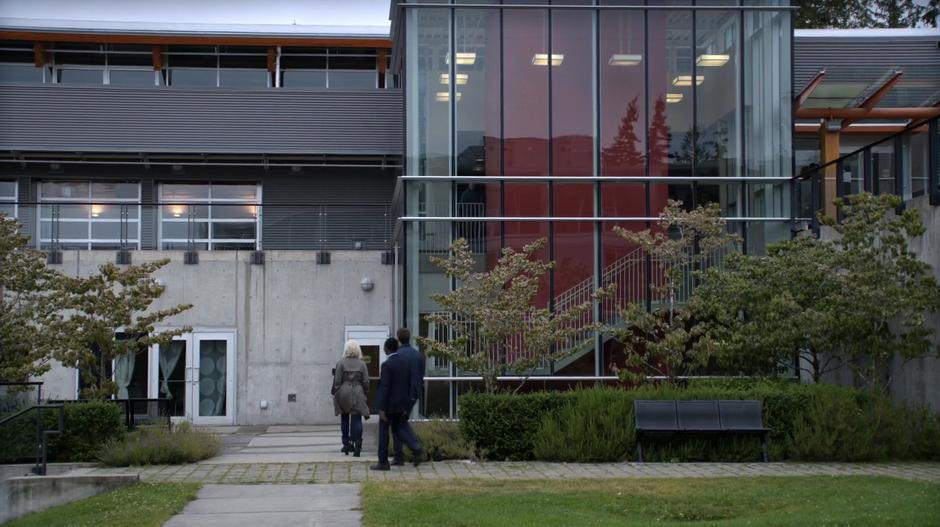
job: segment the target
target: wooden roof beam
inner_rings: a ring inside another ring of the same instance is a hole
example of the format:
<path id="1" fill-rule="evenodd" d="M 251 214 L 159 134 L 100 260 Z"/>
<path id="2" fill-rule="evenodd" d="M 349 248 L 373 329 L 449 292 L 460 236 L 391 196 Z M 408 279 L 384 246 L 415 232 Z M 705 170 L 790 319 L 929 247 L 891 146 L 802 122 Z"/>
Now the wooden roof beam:
<path id="1" fill-rule="evenodd" d="M 900 70 L 895 70 L 886 77 L 878 88 L 857 107 L 871 110 L 881 101 L 900 79 L 904 72 Z M 843 129 L 852 124 L 853 120 L 847 119 L 842 124 Z"/>
<path id="2" fill-rule="evenodd" d="M 819 85 L 823 82 L 826 74 L 826 70 L 821 70 L 816 75 L 800 92 L 795 99 L 795 109 L 799 109 L 808 99 Z"/>
<path id="3" fill-rule="evenodd" d="M 801 119 L 849 119 L 853 120 L 868 119 L 927 119 L 940 116 L 940 107 L 929 107 L 889 108 L 801 108 L 796 110 L 795 117 Z"/>

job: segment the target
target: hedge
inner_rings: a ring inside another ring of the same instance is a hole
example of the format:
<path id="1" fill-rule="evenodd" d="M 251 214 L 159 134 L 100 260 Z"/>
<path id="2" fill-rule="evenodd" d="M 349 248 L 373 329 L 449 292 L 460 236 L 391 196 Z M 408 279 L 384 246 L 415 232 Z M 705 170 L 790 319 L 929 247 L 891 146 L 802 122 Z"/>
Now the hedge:
<path id="1" fill-rule="evenodd" d="M 48 453 L 48 461 L 73 462 L 95 461 L 101 448 L 108 442 L 121 439 L 125 435 L 123 412 L 118 405 L 108 401 L 91 401 L 85 402 L 66 403 L 64 407 L 64 433 L 49 436 Z M 35 460 L 36 424 L 35 413 L 31 413 L 3 425 L 0 429 L 0 462 L 6 463 L 21 462 L 30 462 Z M 57 429 L 58 410 L 43 410 L 46 430 Z"/>
<path id="2" fill-rule="evenodd" d="M 886 395 L 828 385 L 815 385 L 773 381 L 756 382 L 695 382 L 686 388 L 652 387 L 633 389 L 590 389 L 567 392 L 545 392 L 521 395 L 471 393 L 460 397 L 461 429 L 485 458 L 499 460 L 543 460 L 577 462 L 634 460 L 636 447 L 632 401 L 639 399 L 754 399 L 762 401 L 765 425 L 772 429 L 769 435 L 771 460 L 869 461 L 895 459 L 940 459 L 940 420 L 925 409 L 893 404 Z M 759 442 L 752 438 L 730 438 L 684 437 L 645 443 L 645 457 L 651 461 L 753 461 L 759 459 Z"/>

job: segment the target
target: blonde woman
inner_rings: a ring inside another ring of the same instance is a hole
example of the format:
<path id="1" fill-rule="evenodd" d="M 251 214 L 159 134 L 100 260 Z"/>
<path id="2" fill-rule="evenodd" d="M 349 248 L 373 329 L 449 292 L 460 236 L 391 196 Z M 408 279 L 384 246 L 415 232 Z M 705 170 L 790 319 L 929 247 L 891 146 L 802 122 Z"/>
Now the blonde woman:
<path id="1" fill-rule="evenodd" d="M 345 343 L 343 356 L 336 365 L 333 383 L 334 405 L 335 414 L 341 416 L 342 452 L 347 455 L 352 451 L 355 458 L 360 456 L 362 444 L 362 418 L 369 419 L 370 411 L 367 402 L 367 396 L 369 384 L 369 378 L 367 366 L 363 360 L 360 345 L 354 340 L 350 340 Z"/>

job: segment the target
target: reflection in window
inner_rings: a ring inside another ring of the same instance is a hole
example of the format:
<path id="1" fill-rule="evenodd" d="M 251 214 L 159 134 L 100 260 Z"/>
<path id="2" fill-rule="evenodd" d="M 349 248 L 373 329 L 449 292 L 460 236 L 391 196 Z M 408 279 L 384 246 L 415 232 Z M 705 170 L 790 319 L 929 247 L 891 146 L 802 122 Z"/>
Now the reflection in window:
<path id="1" fill-rule="evenodd" d="M 213 183 L 191 184 L 166 183 L 160 185 L 160 218 L 160 248 L 167 250 L 248 250 L 257 248 L 260 217 L 260 185 L 236 183 Z"/>
<path id="2" fill-rule="evenodd" d="M 109 69 L 109 85 L 132 86 L 154 86 L 158 77 L 152 69 Z"/>
<path id="3" fill-rule="evenodd" d="M 7 63 L 0 63 L 0 82 L 10 82 L 17 83 L 21 82 L 34 83 L 43 83 L 43 69 L 35 67 L 33 64 Z"/>
<path id="4" fill-rule="evenodd" d="M 651 176 L 691 176 L 695 144 L 692 131 L 693 116 L 692 57 L 691 37 L 692 15 L 688 12 L 649 11 L 648 15 L 649 77 L 650 100 L 649 135 L 649 160 Z"/>
<path id="5" fill-rule="evenodd" d="M 739 130 L 738 123 L 740 99 L 739 88 L 737 43 L 739 31 L 739 12 L 710 11 L 696 13 L 696 46 L 695 67 L 696 75 L 703 81 L 696 89 L 697 109 L 696 177 L 735 177 L 739 175 Z"/>
<path id="6" fill-rule="evenodd" d="M 103 84 L 104 69 L 66 68 L 60 68 L 58 71 L 58 77 L 57 82 L 64 84 Z"/>
<path id="7" fill-rule="evenodd" d="M 8 218 L 13 218 L 17 217 L 17 183 L 13 180 L 0 180 L 0 214 L 2 214 Z"/>
<path id="8" fill-rule="evenodd" d="M 441 74 L 449 71 L 450 24 L 449 11 L 444 9 L 415 9 L 408 11 L 407 25 L 416 30 L 406 32 L 406 45 L 408 56 L 415 58 L 406 70 L 408 94 L 405 98 L 407 127 L 410 132 L 406 139 L 406 175 L 450 175 L 449 165 L 450 161 L 450 90 L 441 84 Z M 456 90 L 455 98 L 459 97 L 460 90 Z"/>
<path id="9" fill-rule="evenodd" d="M 44 181 L 40 185 L 40 248 L 79 249 L 102 249 L 139 248 L 140 232 L 140 184 L 135 182 Z"/>
<path id="10" fill-rule="evenodd" d="M 499 176 L 500 172 L 500 93 L 498 88 L 500 80 L 499 15 L 498 10 L 480 9 L 457 9 L 455 13 L 455 20 L 458 60 L 454 66 L 456 83 L 454 89 L 462 95 L 455 106 L 456 144 L 456 167 L 458 176 Z M 446 92 L 450 90 L 450 74 L 445 70 L 438 81 L 437 89 Z M 472 57 L 461 61 L 461 56 Z"/>

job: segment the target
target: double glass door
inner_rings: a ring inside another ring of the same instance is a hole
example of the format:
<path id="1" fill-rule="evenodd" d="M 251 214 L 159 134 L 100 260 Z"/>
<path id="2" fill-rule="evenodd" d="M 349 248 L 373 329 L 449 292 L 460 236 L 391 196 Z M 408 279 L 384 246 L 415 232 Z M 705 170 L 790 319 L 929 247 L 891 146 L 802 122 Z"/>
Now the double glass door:
<path id="1" fill-rule="evenodd" d="M 191 421 L 196 424 L 208 424 L 225 425 L 234 423 L 234 375 L 235 342 L 233 333 L 223 332 L 195 332 L 180 336 L 167 345 L 155 346 L 151 353 L 152 364 L 150 371 L 157 373 L 151 376 L 152 388 L 157 397 L 170 399 L 170 416 Z"/>

